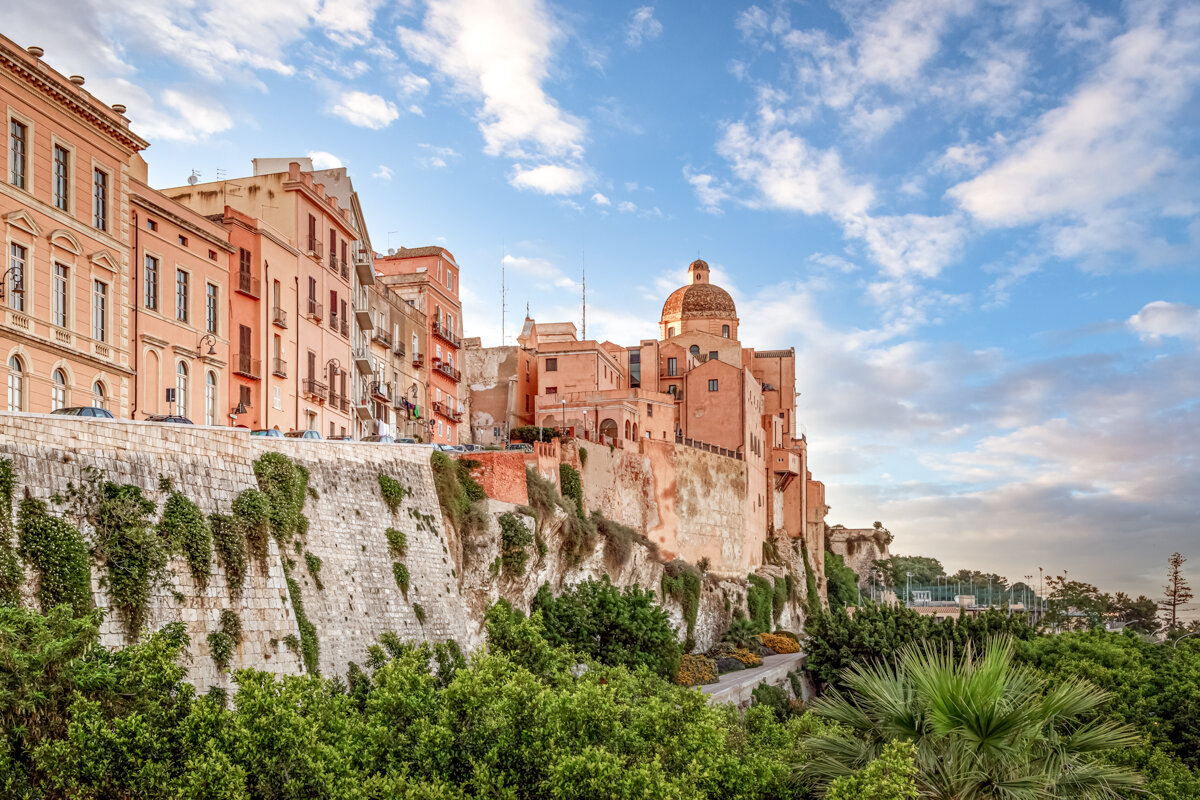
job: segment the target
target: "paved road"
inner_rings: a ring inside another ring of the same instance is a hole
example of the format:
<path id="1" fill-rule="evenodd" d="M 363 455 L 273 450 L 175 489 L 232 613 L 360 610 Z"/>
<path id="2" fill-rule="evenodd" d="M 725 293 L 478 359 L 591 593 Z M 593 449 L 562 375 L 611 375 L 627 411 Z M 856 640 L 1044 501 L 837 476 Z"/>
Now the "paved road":
<path id="1" fill-rule="evenodd" d="M 759 667 L 725 674 L 721 676 L 718 683 L 699 687 L 703 693 L 710 695 L 709 703 L 730 702 L 742 707 L 749 705 L 753 689 L 764 681 L 769 685 L 781 686 L 787 683 L 787 672 L 802 669 L 807 656 L 802 652 L 793 654 L 782 654 L 764 657 L 764 664 Z"/>

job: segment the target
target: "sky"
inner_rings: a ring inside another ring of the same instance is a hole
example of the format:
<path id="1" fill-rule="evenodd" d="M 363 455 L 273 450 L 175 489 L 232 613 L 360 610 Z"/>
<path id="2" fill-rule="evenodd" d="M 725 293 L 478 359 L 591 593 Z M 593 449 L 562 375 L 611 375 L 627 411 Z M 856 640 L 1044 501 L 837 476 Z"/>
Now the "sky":
<path id="1" fill-rule="evenodd" d="M 309 155 L 318 167 L 345 165 L 361 197 L 374 248 L 443 244 L 463 267 L 464 332 L 491 345 L 512 341 L 526 312 L 541 321 L 581 320 L 581 276 L 587 271 L 587 336 L 627 344 L 655 336 L 662 302 L 699 255 L 737 301 L 744 346 L 797 349 L 798 417 L 808 438 L 812 471 L 827 487 L 829 522 L 855 527 L 881 520 L 896 536 L 894 552 L 939 557 L 949 569 L 972 568 L 1022 579 L 1040 568 L 1114 590 L 1160 597 L 1171 552 L 1189 556 L 1193 586 L 1200 588 L 1200 9 L 1196 2 L 1033 0 L 918 0 L 825 2 L 551 3 L 544 0 L 258 0 L 253 1 L 43 0 L 0 8 L 0 31 L 20 44 L 45 47 L 45 60 L 109 103 L 125 103 L 134 128 L 149 140 L 150 183 L 159 188 L 248 174 L 252 157 Z"/>

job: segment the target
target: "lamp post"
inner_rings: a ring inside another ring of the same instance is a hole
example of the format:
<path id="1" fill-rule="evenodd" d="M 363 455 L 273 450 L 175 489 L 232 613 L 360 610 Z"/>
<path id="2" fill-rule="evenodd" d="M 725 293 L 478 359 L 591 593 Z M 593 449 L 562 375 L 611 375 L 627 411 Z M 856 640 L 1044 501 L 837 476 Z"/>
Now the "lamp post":
<path id="1" fill-rule="evenodd" d="M 202 336 L 197 345 L 196 351 L 199 358 L 202 346 L 206 343 L 210 346 L 206 354 L 206 355 L 211 356 L 216 355 L 215 345 L 216 341 L 215 337 L 210 333 Z"/>
<path id="2" fill-rule="evenodd" d="M 911 579 L 914 573 L 910 572 L 905 573 L 907 577 L 906 586 L 906 606 L 911 604 Z"/>
<path id="3" fill-rule="evenodd" d="M 561 443 L 562 430 L 565 430 L 566 426 L 566 402 L 565 398 L 561 401 L 562 405 L 562 420 L 560 432 L 560 447 Z"/>
<path id="4" fill-rule="evenodd" d="M 1195 632 L 1187 633 L 1175 639 L 1173 645 L 1173 649 L 1177 649 L 1178 643 L 1182 640 L 1194 636 L 1200 635 L 1200 630 Z"/>
<path id="5" fill-rule="evenodd" d="M 23 268 L 14 265 L 4 272 L 0 279 L 0 299 L 4 299 L 8 287 L 9 275 L 13 275 L 12 295 L 23 296 L 25 292 L 23 286 Z"/>

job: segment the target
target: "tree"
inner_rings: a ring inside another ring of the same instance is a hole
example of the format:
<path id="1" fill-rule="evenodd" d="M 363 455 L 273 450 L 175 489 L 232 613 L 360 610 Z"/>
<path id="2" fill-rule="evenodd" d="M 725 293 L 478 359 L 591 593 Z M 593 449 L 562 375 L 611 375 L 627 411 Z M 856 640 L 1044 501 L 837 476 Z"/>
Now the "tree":
<path id="1" fill-rule="evenodd" d="M 1080 581 L 1068 580 L 1065 574 L 1061 576 L 1047 576 L 1046 581 L 1049 592 L 1047 597 L 1045 621 L 1053 627 L 1069 630 L 1093 628 L 1101 624 L 1101 619 L 1109 610 L 1112 603 L 1112 598 L 1100 592 L 1096 586 Z"/>
<path id="2" fill-rule="evenodd" d="M 1168 634 L 1172 633 L 1179 627 L 1178 616 L 1178 611 L 1180 607 L 1185 605 L 1194 597 L 1189 584 L 1182 573 L 1182 566 L 1187 559 L 1178 552 L 1174 552 L 1168 559 L 1168 582 L 1164 588 L 1165 598 L 1159 602 L 1160 608 L 1166 613 Z"/>
<path id="3" fill-rule="evenodd" d="M 1081 679 L 1052 686 L 1030 668 L 1014 665 L 1012 640 L 995 638 L 980 653 L 970 646 L 959 657 L 951 650 L 928 645 L 904 647 L 897 665 L 854 666 L 843 675 L 847 693 L 832 691 L 809 704 L 810 711 L 851 731 L 850 736 L 839 731 L 815 736 L 804 745 L 810 759 L 800 774 L 818 789 L 834 786 L 839 779 L 856 773 L 881 756 L 889 742 L 909 740 L 915 746 L 916 785 L 921 798 L 1111 798 L 1142 783 L 1137 773 L 1102 761 L 1105 752 L 1136 745 L 1141 738 L 1133 728 L 1110 721 L 1089 721 L 1089 715 L 1107 699 L 1107 694 Z"/>
<path id="4" fill-rule="evenodd" d="M 892 556 L 891 558 L 877 562 L 877 566 L 883 570 L 887 585 L 894 587 L 905 586 L 908 571 L 913 573 L 913 582 L 921 584 L 931 584 L 946 574 L 940 561 L 934 558 L 919 556 Z"/>
<path id="5" fill-rule="evenodd" d="M 1113 599 L 1111 610 L 1118 615 L 1119 620 L 1125 623 L 1125 627 L 1145 635 L 1152 635 L 1158 632 L 1161 627 L 1161 623 L 1158 619 L 1158 608 L 1155 601 L 1140 594 L 1136 599 L 1132 599 L 1123 592 L 1117 592 Z"/>
<path id="6" fill-rule="evenodd" d="M 858 575 L 851 568 L 846 565 L 842 556 L 827 550 L 825 556 L 825 569 L 827 581 L 827 597 L 831 607 L 841 608 L 856 605 L 858 596 Z"/>

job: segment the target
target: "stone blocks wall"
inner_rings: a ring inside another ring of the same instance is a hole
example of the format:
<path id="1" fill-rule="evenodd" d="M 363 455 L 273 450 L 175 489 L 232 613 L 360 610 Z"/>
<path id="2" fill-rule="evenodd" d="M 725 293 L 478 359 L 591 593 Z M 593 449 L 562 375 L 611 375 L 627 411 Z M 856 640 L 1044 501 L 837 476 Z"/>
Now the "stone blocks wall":
<path id="1" fill-rule="evenodd" d="M 869 528 L 860 529 L 830 528 L 827 533 L 827 545 L 830 551 L 843 557 L 846 564 L 858 575 L 860 583 L 865 585 L 869 580 L 870 573 L 876 561 L 891 558 L 885 532 Z"/>
<path id="2" fill-rule="evenodd" d="M 517 505 L 526 505 L 528 501 L 525 454 L 517 451 L 482 451 L 469 454 L 465 457 L 480 463 L 472 471 L 472 476 L 482 487 L 489 498 Z"/>

